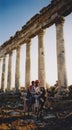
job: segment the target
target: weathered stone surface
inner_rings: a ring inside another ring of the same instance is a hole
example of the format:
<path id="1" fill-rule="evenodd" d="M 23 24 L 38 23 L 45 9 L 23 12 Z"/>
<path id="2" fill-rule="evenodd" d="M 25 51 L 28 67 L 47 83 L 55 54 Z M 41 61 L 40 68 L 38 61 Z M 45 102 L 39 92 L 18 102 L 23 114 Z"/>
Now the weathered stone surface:
<path id="1" fill-rule="evenodd" d="M 57 101 L 53 98 L 54 99 L 47 101 L 50 102 L 51 102 L 50 108 L 47 104 L 47 109 L 43 110 L 42 108 L 41 112 L 42 110 L 42 117 L 36 118 L 34 118 L 33 113 L 36 117 L 36 113 L 32 112 L 28 117 L 28 115 L 26 112 L 24 116 L 24 107 L 21 108 L 21 110 L 18 106 L 22 105 L 20 104 L 24 105 L 21 98 L 20 93 L 19 94 L 13 93 L 11 95 L 10 91 L 9 93 L 4 93 L 1 95 L 0 96 L 0 129 L 3 130 L 1 129 L 8 130 L 15 129 L 19 130 L 24 129 L 29 130 L 33 129 L 31 130 L 59 130 L 57 129 L 62 130 L 60 129 L 65 130 L 71 130 L 72 128 L 72 100 L 67 99 L 63 100 L 57 100 Z"/>
<path id="2" fill-rule="evenodd" d="M 20 45 L 16 50 L 16 64 L 15 77 L 15 86 L 16 92 L 19 88 L 20 84 Z"/>
<path id="3" fill-rule="evenodd" d="M 26 64 L 25 68 L 26 66 L 25 71 L 25 86 L 26 88 L 29 87 L 30 83 L 31 71 L 31 52 L 30 47 L 31 49 L 30 45 L 31 47 L 31 40 L 29 40 L 26 45 Z"/>
<path id="4" fill-rule="evenodd" d="M 44 47 L 44 35 L 45 31 L 43 29 L 38 35 L 38 78 L 40 82 L 39 86 L 40 84 L 40 87 L 46 87 L 46 80 L 45 67 L 45 60 Z"/>
<path id="5" fill-rule="evenodd" d="M 4 55 L 3 60 L 2 71 L 1 84 L 1 90 L 4 90 L 4 86 L 5 76 L 5 62 L 6 58 L 5 60 L 6 57 Z"/>
<path id="6" fill-rule="evenodd" d="M 7 91 L 10 91 L 11 85 L 11 76 L 12 64 L 12 52 L 9 53 L 9 54 L 8 67 L 8 71 L 7 84 Z"/>
<path id="7" fill-rule="evenodd" d="M 67 86 L 67 79 L 66 70 L 65 57 L 65 53 L 64 40 L 63 27 L 64 20 L 62 17 L 56 21 L 56 33 L 57 47 L 57 59 L 58 73 L 58 86 L 61 87 L 61 86 L 66 88 Z"/>
<path id="8" fill-rule="evenodd" d="M 30 84 L 30 61 L 30 39 L 38 35 L 38 42 L 39 40 L 38 48 L 39 46 L 38 53 L 38 77 L 40 81 L 40 86 L 45 87 L 46 85 L 45 69 L 44 56 L 44 52 L 43 37 L 43 33 L 45 29 L 54 24 L 56 24 L 57 40 L 57 55 L 58 63 L 57 61 L 58 67 L 58 80 L 59 84 L 58 84 L 60 87 L 63 86 L 63 90 L 65 90 L 67 86 L 66 68 L 65 65 L 65 51 L 64 46 L 63 29 L 63 18 L 72 12 L 72 0 L 52 0 L 50 4 L 42 9 L 27 22 L 26 25 L 23 26 L 21 30 L 17 31 L 14 36 L 11 36 L 9 40 L 4 43 L 4 44 L 0 46 L 0 58 L 3 57 L 10 52 L 15 49 L 16 49 L 22 44 L 26 43 L 26 72 L 25 83 L 25 87 L 28 87 Z M 19 62 L 20 54 L 17 50 L 16 70 L 15 84 L 17 90 L 19 86 Z M 8 78 L 8 90 L 10 89 L 11 79 L 11 68 L 11 64 L 9 60 L 9 65 Z M 5 70 L 5 66 L 3 63 L 2 80 L 2 84 L 1 88 L 3 89 L 4 87 L 4 78 Z"/>
<path id="9" fill-rule="evenodd" d="M 56 18 L 58 18 L 60 16 L 66 16 L 72 12 L 72 0 L 67 0 L 69 1 L 63 0 L 55 0 L 57 1 L 52 1 L 51 4 L 50 4 L 46 7 L 45 7 L 41 10 L 40 10 L 39 14 L 37 14 L 30 19 L 22 28 L 22 30 L 16 32 L 15 36 L 12 37 L 7 41 L 0 47 L 0 57 L 7 53 L 11 50 L 15 48 L 20 44 L 26 43 L 27 39 L 30 38 L 31 38 L 37 35 L 39 31 L 43 28 L 46 28 L 50 26 L 55 23 Z"/>

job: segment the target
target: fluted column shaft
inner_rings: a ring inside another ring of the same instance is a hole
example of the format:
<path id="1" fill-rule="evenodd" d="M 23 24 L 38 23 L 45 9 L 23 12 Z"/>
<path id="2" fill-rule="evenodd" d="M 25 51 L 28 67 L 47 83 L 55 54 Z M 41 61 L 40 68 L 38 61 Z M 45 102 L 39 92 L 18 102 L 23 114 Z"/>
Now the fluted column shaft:
<path id="1" fill-rule="evenodd" d="M 4 86 L 5 78 L 5 57 L 4 55 L 3 60 L 2 71 L 1 84 L 1 90 L 4 90 Z"/>
<path id="2" fill-rule="evenodd" d="M 20 84 L 20 47 L 17 47 L 16 52 L 16 65 L 15 78 L 15 86 L 16 92 L 19 88 Z"/>
<path id="3" fill-rule="evenodd" d="M 38 78 L 40 82 L 39 86 L 40 84 L 40 87 L 46 87 L 46 80 L 45 67 L 45 60 L 44 47 L 44 35 L 45 31 L 44 30 L 40 30 L 42 31 L 38 34 Z"/>
<path id="4" fill-rule="evenodd" d="M 66 70 L 65 57 L 65 52 L 64 39 L 63 29 L 64 19 L 62 18 L 60 19 L 58 19 L 56 23 L 56 34 L 57 48 L 57 60 L 58 74 L 58 84 L 61 88 L 61 86 L 66 87 L 67 87 L 67 77 Z"/>
<path id="5" fill-rule="evenodd" d="M 11 80 L 12 76 L 11 78 L 12 66 L 12 52 L 9 52 L 9 56 L 8 65 L 8 71 L 7 84 L 7 91 L 10 91 L 11 87 Z"/>
<path id="6" fill-rule="evenodd" d="M 31 78 L 30 80 L 31 76 L 31 55 L 30 50 L 31 40 L 29 40 L 28 42 L 27 40 L 26 47 L 26 59 L 25 72 L 25 86 L 26 88 L 29 87 L 30 83 Z"/>

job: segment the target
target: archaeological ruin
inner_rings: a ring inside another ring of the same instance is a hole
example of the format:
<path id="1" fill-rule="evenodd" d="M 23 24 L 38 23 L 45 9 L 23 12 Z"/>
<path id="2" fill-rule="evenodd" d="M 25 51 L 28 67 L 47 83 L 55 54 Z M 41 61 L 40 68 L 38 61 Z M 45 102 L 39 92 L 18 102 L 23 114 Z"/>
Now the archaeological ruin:
<path id="1" fill-rule="evenodd" d="M 1 90 L 4 90 L 5 71 L 5 64 L 6 56 L 9 55 L 8 65 L 8 69 L 7 86 L 7 91 L 10 91 L 11 81 L 11 70 L 12 60 L 13 50 L 16 50 L 16 57 L 15 82 L 15 86 L 16 90 L 18 90 L 20 85 L 19 84 L 20 72 L 19 74 L 20 60 L 20 48 L 22 44 L 25 44 L 26 46 L 26 56 L 25 81 L 25 87 L 27 88 L 30 84 L 31 80 L 30 82 L 31 69 L 30 71 L 31 65 L 30 66 L 31 60 L 30 52 L 31 46 L 31 40 L 36 36 L 38 36 L 38 78 L 40 82 L 40 86 L 46 86 L 45 69 L 45 65 L 44 44 L 44 38 L 45 30 L 54 24 L 55 24 L 56 30 L 56 37 L 57 55 L 57 62 L 58 80 L 58 86 L 62 88 L 61 89 L 65 90 L 66 89 L 68 85 L 67 84 L 66 64 L 65 63 L 65 52 L 63 30 L 64 22 L 65 22 L 64 18 L 69 15 L 72 11 L 72 0 L 52 0 L 50 4 L 47 6 L 43 8 L 35 15 L 23 26 L 21 30 L 17 31 L 14 36 L 11 36 L 9 40 L 4 43 L 0 46 L 0 65 L 2 60 L 3 60 L 2 70 L 1 83 Z"/>

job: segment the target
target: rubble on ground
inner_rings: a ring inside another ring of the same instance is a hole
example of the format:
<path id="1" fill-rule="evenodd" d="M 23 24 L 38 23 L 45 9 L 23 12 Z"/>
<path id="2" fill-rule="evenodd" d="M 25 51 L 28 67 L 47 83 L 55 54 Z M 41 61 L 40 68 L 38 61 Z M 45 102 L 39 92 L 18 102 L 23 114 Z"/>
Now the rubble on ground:
<path id="1" fill-rule="evenodd" d="M 24 112 L 24 101 L 21 95 L 21 93 L 4 93 L 0 94 L 0 130 L 24 130 L 22 129 L 27 130 L 72 130 L 72 101 L 71 97 L 69 100 L 69 98 L 57 100 L 56 98 L 52 97 L 50 97 L 46 104 L 44 105 L 46 105 L 44 109 L 41 114 L 42 115 L 36 115 L 35 113 L 31 112 L 27 113 L 29 112 Z"/>

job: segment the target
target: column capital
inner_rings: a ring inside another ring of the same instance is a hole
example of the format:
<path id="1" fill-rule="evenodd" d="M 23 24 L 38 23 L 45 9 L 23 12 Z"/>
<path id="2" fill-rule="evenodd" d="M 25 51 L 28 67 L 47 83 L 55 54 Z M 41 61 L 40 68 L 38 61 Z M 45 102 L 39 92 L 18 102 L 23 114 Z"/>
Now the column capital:
<path id="1" fill-rule="evenodd" d="M 7 55 L 3 55 L 2 59 L 3 57 L 3 60 L 6 56 Z"/>
<path id="2" fill-rule="evenodd" d="M 45 30 L 43 29 L 41 29 L 38 34 L 39 35 L 44 35 L 45 34 Z"/>
<path id="3" fill-rule="evenodd" d="M 31 39 L 28 38 L 26 41 L 27 44 L 30 44 L 31 43 Z"/>
<path id="4" fill-rule="evenodd" d="M 20 48 L 20 46 L 19 44 L 16 48 L 16 49 Z"/>
<path id="5" fill-rule="evenodd" d="M 0 56 L 0 62 L 2 58 Z"/>
<path id="6" fill-rule="evenodd" d="M 20 48 L 22 47 L 18 46 L 16 47 L 16 51 L 20 51 Z"/>
<path id="7" fill-rule="evenodd" d="M 8 51 L 10 52 L 7 54 L 12 55 L 12 51 Z"/>
<path id="8" fill-rule="evenodd" d="M 65 19 L 64 18 L 63 16 L 59 16 L 56 20 L 55 22 L 56 26 L 58 24 L 64 24 Z"/>

